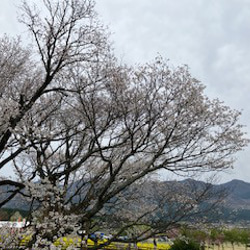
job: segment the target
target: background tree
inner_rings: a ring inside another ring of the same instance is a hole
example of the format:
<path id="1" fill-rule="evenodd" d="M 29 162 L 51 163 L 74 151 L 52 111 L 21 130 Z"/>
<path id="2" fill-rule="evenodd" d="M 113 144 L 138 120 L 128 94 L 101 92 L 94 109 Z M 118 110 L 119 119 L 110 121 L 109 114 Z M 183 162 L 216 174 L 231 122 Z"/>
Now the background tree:
<path id="1" fill-rule="evenodd" d="M 1 209 L 0 212 L 0 221 L 8 221 L 9 217 L 8 213 L 4 210 Z"/>
<path id="2" fill-rule="evenodd" d="M 250 234 L 249 230 L 245 229 L 241 229 L 239 232 L 238 241 L 240 242 L 237 242 L 245 246 L 245 249 L 248 249 L 249 243 L 249 238 Z"/>
<path id="3" fill-rule="evenodd" d="M 239 243 L 240 241 L 240 230 L 236 228 L 234 228 L 230 230 L 227 230 L 224 232 L 225 240 L 226 241 L 230 243 L 231 243 L 233 250 L 236 248 L 234 248 L 235 244 L 235 243 Z"/>
<path id="4" fill-rule="evenodd" d="M 206 185 L 193 189 L 191 184 L 165 187 L 162 183 L 151 181 L 155 173 L 162 171 L 187 176 L 199 172 L 211 172 L 227 169 L 233 165 L 233 154 L 242 149 L 247 143 L 238 120 L 240 113 L 229 108 L 218 100 L 211 100 L 204 95 L 204 86 L 191 76 L 186 65 L 173 69 L 160 57 L 151 63 L 135 67 L 118 64 L 107 41 L 105 31 L 98 22 L 94 9 L 94 3 L 90 0 L 81 1 L 75 0 L 51 1 L 43 0 L 44 8 L 42 12 L 24 2 L 21 21 L 25 24 L 33 38 L 33 49 L 23 49 L 20 41 L 3 38 L 0 52 L 3 56 L 1 71 L 3 84 L 1 98 L 2 107 L 0 146 L 1 157 L 0 168 L 12 168 L 16 175 L 16 180 L 4 178 L 0 181 L 1 186 L 8 186 L 8 195 L 2 200 L 0 205 L 4 205 L 18 193 L 29 199 L 31 215 L 30 219 L 34 232 L 32 244 L 37 247 L 50 246 L 55 239 L 72 231 L 84 229 L 87 235 L 99 228 L 108 227 L 114 237 L 105 243 L 107 244 L 125 232 L 129 235 L 128 242 L 149 237 L 172 227 L 182 220 L 191 219 L 203 209 L 213 206 L 216 202 L 211 202 L 211 185 Z M 161 218 L 171 218 L 165 221 Z"/>
<path id="5" fill-rule="evenodd" d="M 16 211 L 10 218 L 10 221 L 14 222 L 21 221 L 22 221 L 22 214 L 21 216 L 20 212 Z"/>

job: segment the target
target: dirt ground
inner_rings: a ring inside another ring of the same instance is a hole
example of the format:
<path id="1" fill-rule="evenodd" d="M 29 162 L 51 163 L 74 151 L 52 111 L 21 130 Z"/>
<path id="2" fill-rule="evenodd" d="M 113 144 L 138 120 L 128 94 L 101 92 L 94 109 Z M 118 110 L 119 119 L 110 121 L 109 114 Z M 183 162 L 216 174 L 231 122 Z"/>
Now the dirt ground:
<path id="1" fill-rule="evenodd" d="M 233 248 L 231 244 L 225 244 L 222 246 L 223 245 L 218 246 L 214 246 L 206 247 L 206 250 L 214 250 L 212 249 L 217 250 L 246 250 L 246 248 L 244 245 L 236 245 L 235 243 L 234 248 Z M 247 248 L 248 249 L 250 250 L 250 247 Z"/>

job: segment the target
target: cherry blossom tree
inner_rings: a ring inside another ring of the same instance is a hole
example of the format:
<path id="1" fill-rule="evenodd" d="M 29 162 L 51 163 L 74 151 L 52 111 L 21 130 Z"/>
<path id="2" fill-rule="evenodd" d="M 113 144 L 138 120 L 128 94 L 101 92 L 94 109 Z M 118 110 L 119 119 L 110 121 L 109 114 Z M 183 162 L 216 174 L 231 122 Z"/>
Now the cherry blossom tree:
<path id="1" fill-rule="evenodd" d="M 42 0 L 43 8 L 40 12 L 38 7 L 23 3 L 21 20 L 28 29 L 32 38 L 32 44 L 28 47 L 24 47 L 20 39 L 2 38 L 0 42 L 1 87 L 0 150 L 0 169 L 9 169 L 16 174 L 14 178 L 1 177 L 0 186 L 8 186 L 7 195 L 0 202 L 1 207 L 18 195 L 25 197 L 29 202 L 31 214 L 29 220 L 34 234 L 30 244 L 34 247 L 50 246 L 62 236 L 84 230 L 86 237 L 98 229 L 109 229 L 113 237 L 104 244 L 108 244 L 126 232 L 128 236 L 127 241 L 133 242 L 153 236 L 170 228 L 180 221 L 191 217 L 201 212 L 199 204 L 206 201 L 210 208 L 217 202 L 211 203 L 211 186 L 207 185 L 193 189 L 184 185 L 166 185 L 154 179 L 154 173 L 166 174 L 171 173 L 186 176 L 196 173 L 220 171 L 232 167 L 234 154 L 243 148 L 248 142 L 238 121 L 241 113 L 231 109 L 218 100 L 210 100 L 204 93 L 204 86 L 190 74 L 187 66 L 171 68 L 165 60 L 160 57 L 148 64 L 134 67 L 119 64 L 113 53 L 107 38 L 107 32 L 99 23 L 91 0 L 70 0 L 54 1 Z"/>

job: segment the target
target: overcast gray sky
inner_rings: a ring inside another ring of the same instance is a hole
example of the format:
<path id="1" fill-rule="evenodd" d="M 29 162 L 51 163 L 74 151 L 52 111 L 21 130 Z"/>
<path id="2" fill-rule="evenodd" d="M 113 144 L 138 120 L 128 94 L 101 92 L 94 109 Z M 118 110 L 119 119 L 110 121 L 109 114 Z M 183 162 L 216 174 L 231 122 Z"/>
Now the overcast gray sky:
<path id="1" fill-rule="evenodd" d="M 116 55 L 125 63 L 142 63 L 153 60 L 158 54 L 170 60 L 171 65 L 189 64 L 191 74 L 207 86 L 205 93 L 212 98 L 219 98 L 232 108 L 243 111 L 241 121 L 246 126 L 245 130 L 250 134 L 250 107 L 249 103 L 250 85 L 250 0 L 154 0 L 97 0 L 96 8 L 104 24 L 108 25 L 111 33 L 111 39 L 114 43 Z M 21 33 L 24 29 L 17 23 L 16 16 L 17 10 L 15 6 L 21 1 L 18 0 L 0 0 L 0 34 L 6 33 L 12 35 Z M 235 178 L 250 182 L 250 145 L 246 150 L 236 155 L 235 169 L 229 174 L 223 174 L 222 181 L 230 180 Z"/>

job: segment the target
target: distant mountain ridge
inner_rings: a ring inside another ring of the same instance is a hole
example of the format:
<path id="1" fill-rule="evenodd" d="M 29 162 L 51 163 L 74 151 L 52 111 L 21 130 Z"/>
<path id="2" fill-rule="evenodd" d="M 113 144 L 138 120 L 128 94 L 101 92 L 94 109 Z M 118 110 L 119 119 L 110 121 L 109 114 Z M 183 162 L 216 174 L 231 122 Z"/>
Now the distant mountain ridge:
<path id="1" fill-rule="evenodd" d="M 227 196 L 224 202 L 226 208 L 228 212 L 228 213 L 232 213 L 229 211 L 239 211 L 235 213 L 239 215 L 237 215 L 239 220 L 246 220 L 250 221 L 250 183 L 245 182 L 241 180 L 234 179 L 234 180 L 228 182 L 223 184 L 220 184 L 212 185 L 213 188 L 223 189 L 227 192 Z M 28 203 L 23 200 L 20 196 L 17 196 L 9 202 L 5 207 L 9 208 L 16 209 L 28 210 Z M 191 179 L 187 179 L 180 182 L 190 181 L 194 183 L 197 187 L 205 184 L 206 183 L 198 180 Z M 6 186 L 5 188 L 1 187 L 0 190 L 0 199 L 1 201 L 4 197 L 4 191 L 6 191 Z M 236 221 L 237 219 L 238 218 L 233 219 Z M 166 182 L 166 184 L 169 183 L 170 182 Z"/>
<path id="2" fill-rule="evenodd" d="M 220 184 L 219 186 L 226 189 L 228 191 L 228 195 L 225 202 L 231 207 L 234 209 L 249 209 L 250 211 L 250 183 L 245 182 L 241 180 L 239 180 L 235 179 L 231 181 L 223 184 Z"/>

